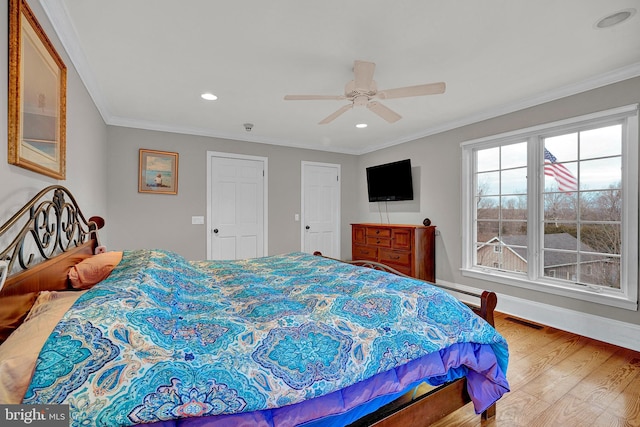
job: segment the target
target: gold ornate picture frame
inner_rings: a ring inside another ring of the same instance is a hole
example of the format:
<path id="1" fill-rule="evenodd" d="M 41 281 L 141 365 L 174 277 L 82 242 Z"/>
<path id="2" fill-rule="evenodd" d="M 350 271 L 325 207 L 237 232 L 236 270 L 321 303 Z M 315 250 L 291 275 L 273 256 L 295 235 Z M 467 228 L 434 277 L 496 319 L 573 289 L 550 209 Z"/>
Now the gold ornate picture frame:
<path id="1" fill-rule="evenodd" d="M 8 162 L 12 164 L 61 180 L 66 179 L 66 85 L 67 71 L 65 65 L 29 7 L 25 0 L 9 0 L 9 61 Z"/>
<path id="2" fill-rule="evenodd" d="M 138 191 L 142 193 L 170 194 L 177 195 L 178 185 L 178 153 L 143 149 L 139 149 L 139 186 Z"/>

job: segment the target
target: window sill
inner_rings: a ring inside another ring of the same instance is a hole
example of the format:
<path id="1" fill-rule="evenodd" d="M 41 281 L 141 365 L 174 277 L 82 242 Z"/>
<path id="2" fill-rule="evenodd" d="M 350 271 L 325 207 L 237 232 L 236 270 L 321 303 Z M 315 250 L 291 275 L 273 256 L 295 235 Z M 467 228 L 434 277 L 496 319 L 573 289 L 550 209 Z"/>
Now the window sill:
<path id="1" fill-rule="evenodd" d="M 577 288 L 555 283 L 543 282 L 535 282 L 528 280 L 525 276 L 494 270 L 466 269 L 462 268 L 461 271 L 462 276 L 508 285 L 565 297 L 634 311 L 637 311 L 638 307 L 637 301 L 631 300 L 621 291 L 605 289 L 592 290 L 588 288 Z"/>

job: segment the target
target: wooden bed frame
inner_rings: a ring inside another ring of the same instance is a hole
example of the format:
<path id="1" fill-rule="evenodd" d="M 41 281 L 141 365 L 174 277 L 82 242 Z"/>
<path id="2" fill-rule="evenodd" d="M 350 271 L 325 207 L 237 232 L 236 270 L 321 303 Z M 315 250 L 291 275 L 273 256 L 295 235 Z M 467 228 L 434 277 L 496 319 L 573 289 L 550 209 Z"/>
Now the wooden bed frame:
<path id="1" fill-rule="evenodd" d="M 9 274 L 0 294 L 0 301 L 5 296 L 48 290 L 70 290 L 67 275 L 70 268 L 81 260 L 91 256 L 99 245 L 98 230 L 104 226 L 104 220 L 100 217 L 92 217 L 86 220 L 70 192 L 62 186 L 54 185 L 42 190 L 0 228 L 0 242 L 10 240 L 9 245 L 0 252 L 0 259 L 9 262 Z M 466 379 L 462 378 L 444 385 L 421 393 L 410 393 L 351 424 L 355 427 L 374 425 L 378 427 L 414 425 L 429 425 L 471 402 L 467 392 Z M 494 310 L 498 301 L 495 293 L 486 291 L 479 295 L 455 289 L 446 288 L 451 291 L 477 297 L 479 302 L 477 306 L 470 305 L 478 315 L 494 325 Z M 405 275 L 385 265 L 369 261 L 344 261 L 352 264 L 381 270 L 404 276 Z M 482 414 L 482 419 L 489 419 L 495 416 L 495 403 Z"/>

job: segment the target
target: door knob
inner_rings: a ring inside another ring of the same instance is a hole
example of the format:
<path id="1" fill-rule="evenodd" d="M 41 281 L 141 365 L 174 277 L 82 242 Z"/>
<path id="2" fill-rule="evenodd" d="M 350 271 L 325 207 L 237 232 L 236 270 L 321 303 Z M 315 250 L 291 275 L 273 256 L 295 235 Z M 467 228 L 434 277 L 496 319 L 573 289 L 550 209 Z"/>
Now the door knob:
<path id="1" fill-rule="evenodd" d="M 308 226 L 305 226 L 305 229 L 308 230 L 310 229 L 310 226 L 306 225 Z"/>
<path id="2" fill-rule="evenodd" d="M 216 227 L 213 231 L 216 235 L 219 231 Z"/>

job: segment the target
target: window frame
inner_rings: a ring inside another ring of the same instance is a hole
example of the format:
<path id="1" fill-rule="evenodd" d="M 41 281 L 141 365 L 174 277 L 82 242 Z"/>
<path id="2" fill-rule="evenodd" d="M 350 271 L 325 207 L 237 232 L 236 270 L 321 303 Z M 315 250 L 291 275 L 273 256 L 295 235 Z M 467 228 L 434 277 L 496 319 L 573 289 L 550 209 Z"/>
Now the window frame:
<path id="1" fill-rule="evenodd" d="M 562 296 L 636 311 L 638 307 L 638 165 L 638 104 L 625 106 L 500 134 L 467 141 L 461 143 L 462 155 L 462 253 L 461 274 L 465 276 Z M 604 126 L 616 123 L 623 123 L 622 146 L 622 222 L 621 279 L 620 290 L 598 286 L 563 283 L 551 277 L 544 277 L 540 244 L 542 239 L 538 237 L 544 228 L 544 217 L 541 204 L 541 194 L 544 188 L 544 164 L 542 160 L 543 138 L 552 135 Z M 475 150 L 507 145 L 527 141 L 527 175 L 537 179 L 527 179 L 527 223 L 528 272 L 522 273 L 499 270 L 476 265 L 476 243 L 474 223 L 476 213 L 475 206 Z"/>

